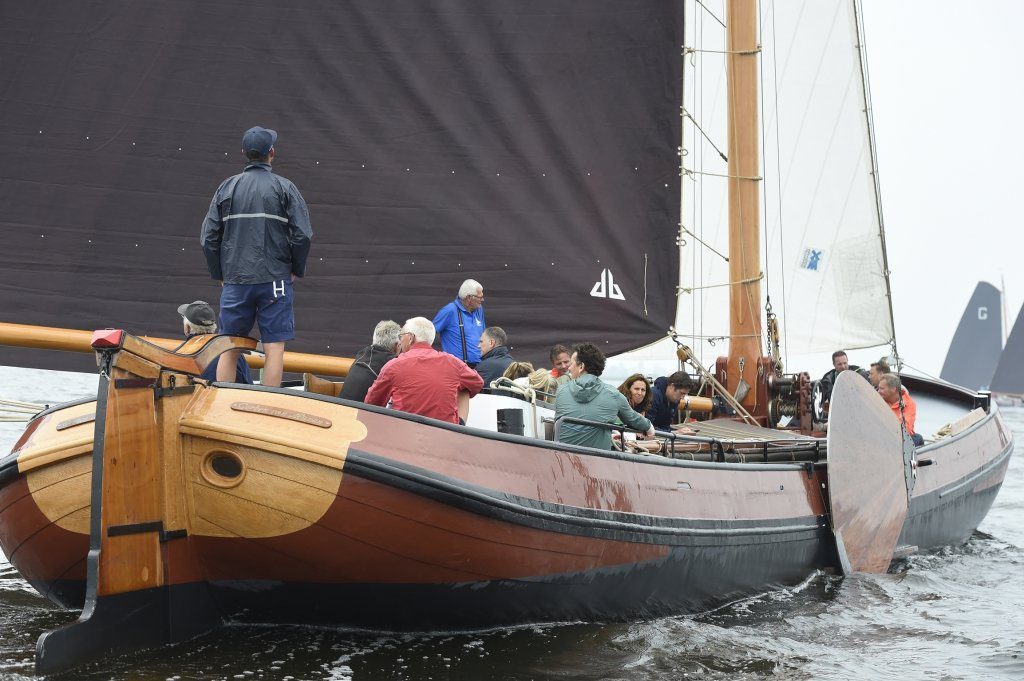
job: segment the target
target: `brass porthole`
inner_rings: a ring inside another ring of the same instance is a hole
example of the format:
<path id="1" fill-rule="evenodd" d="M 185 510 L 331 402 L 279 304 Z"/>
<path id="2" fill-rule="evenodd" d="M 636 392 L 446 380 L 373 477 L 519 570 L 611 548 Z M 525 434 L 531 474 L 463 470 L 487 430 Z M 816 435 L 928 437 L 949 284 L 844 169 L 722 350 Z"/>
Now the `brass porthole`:
<path id="1" fill-rule="evenodd" d="M 243 460 L 237 453 L 225 450 L 212 450 L 205 455 L 201 467 L 201 474 L 206 481 L 215 486 L 223 488 L 231 488 L 241 483 L 245 477 L 246 467 Z"/>

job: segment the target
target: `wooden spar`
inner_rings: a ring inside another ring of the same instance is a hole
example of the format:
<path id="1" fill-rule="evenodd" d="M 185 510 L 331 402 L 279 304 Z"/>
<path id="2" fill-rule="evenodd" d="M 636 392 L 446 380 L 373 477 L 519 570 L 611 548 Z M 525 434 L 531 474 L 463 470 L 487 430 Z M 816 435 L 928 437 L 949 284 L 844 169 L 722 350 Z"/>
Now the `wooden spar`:
<path id="1" fill-rule="evenodd" d="M 5 345 L 40 349 L 90 353 L 94 351 L 91 345 L 92 331 L 17 324 L 0 322 L 0 345 Z M 302 353 L 286 352 L 284 359 L 284 371 L 296 373 L 310 373 L 333 376 L 346 376 L 353 360 L 348 358 Z M 173 349 L 181 345 L 182 339 L 170 339 L 142 336 L 144 340 L 166 349 Z M 246 360 L 251 367 L 258 369 L 264 366 L 264 358 L 260 355 L 245 355 Z"/>
<path id="2" fill-rule="evenodd" d="M 760 169 L 758 127 L 758 94 L 757 83 L 759 47 L 757 43 L 757 4 L 755 0 L 729 0 L 727 4 L 727 72 L 729 220 L 730 334 L 726 387 L 748 410 L 756 405 L 758 374 L 760 359 L 761 316 L 759 198 Z M 736 392 L 742 380 L 749 387 L 745 394 Z"/>

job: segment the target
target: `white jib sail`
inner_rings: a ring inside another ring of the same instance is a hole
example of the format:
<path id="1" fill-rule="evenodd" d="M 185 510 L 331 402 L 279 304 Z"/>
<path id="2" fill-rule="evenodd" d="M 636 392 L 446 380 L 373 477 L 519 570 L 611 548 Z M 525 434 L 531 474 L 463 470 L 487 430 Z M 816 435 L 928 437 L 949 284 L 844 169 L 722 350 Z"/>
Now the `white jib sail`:
<path id="1" fill-rule="evenodd" d="M 762 190 L 760 259 L 765 277 L 762 286 L 780 319 L 784 354 L 789 358 L 888 344 L 893 336 L 886 281 L 880 213 L 868 127 L 869 116 L 857 19 L 860 6 L 852 0 L 770 0 L 761 3 Z M 727 164 L 717 150 L 726 154 L 725 2 L 687 2 L 686 53 L 683 111 L 680 282 L 675 330 L 707 367 L 728 350 L 728 265 Z M 653 374 L 672 370 L 674 344 L 667 340 L 614 358 L 612 367 L 630 367 Z"/>

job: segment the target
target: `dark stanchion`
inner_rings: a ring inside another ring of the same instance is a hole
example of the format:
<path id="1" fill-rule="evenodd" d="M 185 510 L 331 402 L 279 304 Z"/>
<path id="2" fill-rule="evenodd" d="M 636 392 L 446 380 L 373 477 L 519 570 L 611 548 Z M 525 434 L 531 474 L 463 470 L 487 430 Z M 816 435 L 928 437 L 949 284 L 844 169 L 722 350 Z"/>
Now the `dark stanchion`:
<path id="1" fill-rule="evenodd" d="M 509 434 L 524 436 L 524 417 L 522 409 L 507 408 L 497 410 L 497 427 L 499 432 Z"/>

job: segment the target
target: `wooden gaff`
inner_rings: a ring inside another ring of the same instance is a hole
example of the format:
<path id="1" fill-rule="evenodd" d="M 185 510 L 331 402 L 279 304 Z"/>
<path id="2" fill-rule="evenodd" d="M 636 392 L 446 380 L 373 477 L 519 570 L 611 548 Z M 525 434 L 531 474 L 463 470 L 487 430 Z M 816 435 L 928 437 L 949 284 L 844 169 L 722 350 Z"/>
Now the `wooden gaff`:
<path id="1" fill-rule="evenodd" d="M 0 322 L 0 345 L 5 345 L 38 349 L 90 353 L 94 351 L 91 345 L 92 331 L 17 324 Z M 353 361 L 351 358 L 337 357 L 303 353 L 286 352 L 284 358 L 284 371 L 296 373 L 310 373 L 333 376 L 346 376 Z M 167 349 L 173 349 L 180 345 L 183 340 L 177 339 L 170 339 L 142 336 L 146 341 Z M 264 366 L 264 358 L 259 355 L 245 355 L 247 361 L 251 367 L 258 369 Z"/>

